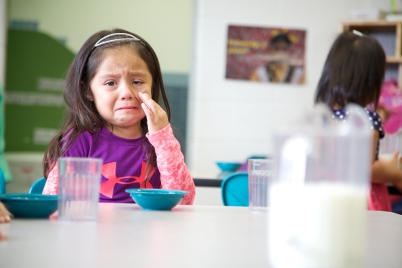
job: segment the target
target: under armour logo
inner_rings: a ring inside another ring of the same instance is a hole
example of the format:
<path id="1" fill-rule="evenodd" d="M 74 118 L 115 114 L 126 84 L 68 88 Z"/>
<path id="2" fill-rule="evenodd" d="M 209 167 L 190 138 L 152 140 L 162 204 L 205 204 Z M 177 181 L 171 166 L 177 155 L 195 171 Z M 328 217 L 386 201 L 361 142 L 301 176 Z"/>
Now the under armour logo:
<path id="1" fill-rule="evenodd" d="M 103 164 L 102 169 L 102 174 L 107 180 L 100 184 L 100 193 L 105 196 L 112 198 L 113 196 L 114 186 L 117 184 L 129 184 L 138 183 L 145 186 L 144 188 L 153 188 L 150 182 L 148 182 L 144 185 L 145 178 L 146 174 L 146 163 L 142 161 L 141 171 L 140 176 L 126 176 L 116 177 L 116 162 L 110 162 L 112 163 Z M 154 167 L 148 176 L 151 177 L 155 171 Z M 122 181 L 127 179 L 132 179 L 132 181 Z"/>

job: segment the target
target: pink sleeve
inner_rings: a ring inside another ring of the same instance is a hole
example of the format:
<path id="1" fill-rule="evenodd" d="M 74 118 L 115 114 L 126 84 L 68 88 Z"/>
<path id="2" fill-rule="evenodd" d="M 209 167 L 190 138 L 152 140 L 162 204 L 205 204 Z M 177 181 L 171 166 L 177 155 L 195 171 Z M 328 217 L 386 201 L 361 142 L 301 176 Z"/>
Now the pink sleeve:
<path id="1" fill-rule="evenodd" d="M 161 175 L 161 181 L 162 189 L 182 190 L 190 192 L 190 194 L 186 195 L 180 203 L 181 204 L 190 205 L 193 203 L 195 196 L 195 187 L 193 179 L 189 172 L 185 163 L 183 155 L 180 150 L 180 144 L 174 136 L 170 123 L 168 126 L 151 135 L 148 132 L 147 137 L 152 145 L 154 146 L 157 157 L 157 165 Z"/>
<path id="2" fill-rule="evenodd" d="M 57 162 L 49 174 L 47 178 L 45 186 L 43 191 L 42 194 L 49 195 L 57 195 L 58 193 L 58 164 Z"/>

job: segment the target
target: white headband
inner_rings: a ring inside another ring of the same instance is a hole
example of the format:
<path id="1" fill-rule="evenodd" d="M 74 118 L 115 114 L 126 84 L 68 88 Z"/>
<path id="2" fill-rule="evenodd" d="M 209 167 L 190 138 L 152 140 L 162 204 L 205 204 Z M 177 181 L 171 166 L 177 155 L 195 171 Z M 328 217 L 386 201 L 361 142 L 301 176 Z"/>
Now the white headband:
<path id="1" fill-rule="evenodd" d="M 124 41 L 128 41 L 141 42 L 145 47 L 145 44 L 138 38 L 130 34 L 124 33 L 114 33 L 105 36 L 100 39 L 95 43 L 94 48 L 104 45 L 104 44 L 117 42 Z M 114 36 L 124 36 L 122 38 L 118 38 L 109 40 L 104 40 Z"/>

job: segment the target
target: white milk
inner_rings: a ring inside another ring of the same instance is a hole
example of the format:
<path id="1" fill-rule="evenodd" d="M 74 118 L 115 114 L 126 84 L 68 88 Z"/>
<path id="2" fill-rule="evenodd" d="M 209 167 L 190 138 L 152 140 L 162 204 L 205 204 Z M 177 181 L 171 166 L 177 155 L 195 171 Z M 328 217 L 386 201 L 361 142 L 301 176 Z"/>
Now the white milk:
<path id="1" fill-rule="evenodd" d="M 366 228 L 367 192 L 363 189 L 357 189 L 346 185 L 321 183 L 302 186 L 272 185 L 269 194 L 270 207 L 268 231 L 268 253 L 271 264 L 275 267 L 306 267 L 310 268 L 335 267 L 362 267 Z"/>

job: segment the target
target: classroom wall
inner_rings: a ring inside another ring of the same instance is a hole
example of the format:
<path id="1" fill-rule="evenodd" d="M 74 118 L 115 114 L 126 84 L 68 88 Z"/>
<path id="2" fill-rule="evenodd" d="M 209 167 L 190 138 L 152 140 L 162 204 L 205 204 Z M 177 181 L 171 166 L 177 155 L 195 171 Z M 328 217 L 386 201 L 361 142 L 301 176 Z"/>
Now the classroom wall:
<path id="1" fill-rule="evenodd" d="M 379 7 L 388 10 L 390 1 L 332 0 L 289 0 L 283 1 L 275 0 L 196 0 L 195 4 L 194 42 L 190 80 L 187 146 L 187 163 L 192 173 L 199 177 L 208 177 L 219 172 L 219 168 L 215 165 L 216 161 L 244 162 L 250 155 L 272 155 L 272 140 L 275 129 L 292 124 L 308 109 L 312 108 L 314 92 L 329 48 L 338 33 L 340 20 L 348 19 L 349 10 L 355 8 Z M 305 85 L 290 85 L 225 79 L 227 33 L 228 25 L 235 25 L 305 29 L 307 32 L 305 57 L 306 81 Z"/>
<path id="2" fill-rule="evenodd" d="M 43 0 L 8 0 L 9 8 L 9 20 L 30 21 L 38 23 L 38 31 L 46 33 L 65 42 L 66 46 L 73 52 L 77 52 L 85 40 L 94 33 L 102 29 L 123 28 L 135 32 L 144 38 L 152 45 L 158 56 L 162 67 L 162 72 L 177 73 L 189 73 L 190 61 L 192 18 L 192 0 L 186 0 L 97 0 L 73 0 L 65 1 Z"/>

